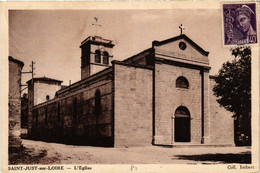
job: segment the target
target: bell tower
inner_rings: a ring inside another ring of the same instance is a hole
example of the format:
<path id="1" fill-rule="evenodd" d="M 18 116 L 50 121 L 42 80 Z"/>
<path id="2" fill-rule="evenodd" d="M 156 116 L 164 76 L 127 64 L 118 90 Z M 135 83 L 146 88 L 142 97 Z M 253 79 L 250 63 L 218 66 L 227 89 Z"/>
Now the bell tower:
<path id="1" fill-rule="evenodd" d="M 101 38 L 103 37 L 97 36 L 90 36 L 82 42 L 80 47 L 81 49 L 81 79 L 84 79 L 110 66 L 111 66 L 111 59 L 113 58 L 112 51 L 112 50 L 114 46 L 113 41 L 106 39 Z"/>

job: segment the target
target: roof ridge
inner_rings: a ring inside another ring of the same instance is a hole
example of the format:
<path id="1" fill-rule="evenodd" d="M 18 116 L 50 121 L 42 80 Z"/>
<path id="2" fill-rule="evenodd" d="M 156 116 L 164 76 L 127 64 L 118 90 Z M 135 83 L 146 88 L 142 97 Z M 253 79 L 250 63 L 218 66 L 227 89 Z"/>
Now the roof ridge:
<path id="1" fill-rule="evenodd" d="M 9 56 L 8 58 L 9 60 L 14 62 L 17 63 L 22 67 L 24 66 L 24 63 L 21 61 L 12 57 L 13 56 Z"/>
<path id="2" fill-rule="evenodd" d="M 185 34 L 181 34 L 181 35 L 174 37 L 164 40 L 160 41 L 154 40 L 152 43 L 153 48 L 154 46 L 158 46 L 169 43 L 170 42 L 172 42 L 180 39 L 184 39 L 188 42 L 196 49 L 205 56 L 208 56 L 209 52 L 206 51 L 197 44 L 187 36 Z"/>
<path id="3" fill-rule="evenodd" d="M 36 80 L 45 80 L 54 81 L 62 83 L 63 81 L 51 78 L 43 76 L 44 77 L 34 77 L 33 79 Z M 30 79 L 31 80 L 29 80 L 25 83 L 30 83 L 32 79 Z"/>

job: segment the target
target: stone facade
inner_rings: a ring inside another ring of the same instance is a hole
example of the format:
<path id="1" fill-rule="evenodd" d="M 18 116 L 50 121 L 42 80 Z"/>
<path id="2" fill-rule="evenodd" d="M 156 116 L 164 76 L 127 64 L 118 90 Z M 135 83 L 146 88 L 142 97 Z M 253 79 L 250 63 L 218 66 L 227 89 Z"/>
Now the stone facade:
<path id="1" fill-rule="evenodd" d="M 58 91 L 53 99 L 32 107 L 30 132 L 31 138 L 42 140 L 49 140 L 70 143 L 77 143 L 89 145 L 110 146 L 119 147 L 157 145 L 234 145 L 233 130 L 234 132 L 232 115 L 218 105 L 212 91 L 214 84 L 209 75 L 210 67 L 207 52 L 200 47 L 185 35 L 181 35 L 164 41 L 153 41 L 152 47 L 123 61 L 111 61 L 112 56 L 108 58 L 109 63 L 104 65 L 104 61 L 92 63 L 95 59 L 95 50 L 101 52 L 107 50 L 111 56 L 113 43 L 103 39 L 94 39 L 90 37 L 82 42 L 81 70 L 82 80 Z M 96 69 L 95 73 L 91 74 L 91 69 Z"/>
<path id="2" fill-rule="evenodd" d="M 210 144 L 208 137 L 208 124 L 207 120 L 209 116 L 208 94 L 209 68 L 209 62 L 207 57 L 208 53 L 202 50 L 188 38 L 186 36 L 167 40 L 160 42 L 156 41 L 154 42 L 155 56 L 155 120 L 155 129 L 154 144 L 174 144 L 176 145 L 184 143 L 175 140 L 176 132 L 175 121 L 178 121 L 176 115 L 176 110 L 182 107 L 188 110 L 190 115 L 189 120 L 188 119 L 190 126 L 188 130 L 190 134 L 189 144 Z M 178 87 L 176 82 L 179 77 L 186 79 L 188 84 L 187 88 Z M 184 49 L 180 48 L 180 44 L 186 45 Z"/>
<path id="3" fill-rule="evenodd" d="M 196 144 L 201 144 L 201 109 L 202 105 L 201 100 L 201 77 L 200 70 L 180 67 L 164 64 L 159 64 L 155 63 L 155 77 L 159 80 L 155 80 L 155 102 L 157 103 L 155 107 L 155 135 L 156 133 L 155 140 L 156 144 L 172 144 L 174 141 L 174 125 L 175 111 L 179 106 L 183 106 L 187 107 L 190 112 L 191 116 L 191 143 Z M 184 76 L 189 82 L 189 88 L 180 88 L 176 87 L 175 80 L 180 76 Z"/>
<path id="4" fill-rule="evenodd" d="M 24 65 L 21 61 L 15 59 L 9 56 L 9 151 L 20 149 L 21 145 L 21 140 L 20 136 L 21 132 L 21 72 Z"/>
<path id="5" fill-rule="evenodd" d="M 152 74 L 153 72 L 151 68 L 146 68 L 142 66 L 132 66 L 128 64 L 119 62 L 114 62 L 114 147 L 133 146 L 144 146 L 151 145 L 152 133 L 152 113 L 153 109 L 152 94 Z"/>

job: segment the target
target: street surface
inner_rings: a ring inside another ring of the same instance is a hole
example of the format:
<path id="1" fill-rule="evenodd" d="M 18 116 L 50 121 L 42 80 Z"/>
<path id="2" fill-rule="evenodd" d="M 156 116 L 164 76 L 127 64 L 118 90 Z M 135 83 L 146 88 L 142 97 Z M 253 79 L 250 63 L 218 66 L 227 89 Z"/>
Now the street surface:
<path id="1" fill-rule="evenodd" d="M 23 139 L 23 145 L 25 148 L 24 153 L 16 157 L 20 159 L 11 159 L 17 163 L 15 164 L 22 164 L 21 162 L 28 164 L 150 164 L 207 164 L 230 163 L 251 163 L 251 147 L 176 147 L 170 148 L 172 147 L 153 146 L 141 147 L 119 148 L 110 148 L 87 146 L 81 146 L 67 145 L 55 143 L 50 143 Z M 26 156 L 26 159 L 21 158 Z"/>

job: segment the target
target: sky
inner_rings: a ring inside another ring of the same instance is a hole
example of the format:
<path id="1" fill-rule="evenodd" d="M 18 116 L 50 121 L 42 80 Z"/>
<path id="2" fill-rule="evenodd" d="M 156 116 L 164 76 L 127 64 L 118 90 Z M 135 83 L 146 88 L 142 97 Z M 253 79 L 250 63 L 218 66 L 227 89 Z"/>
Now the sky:
<path id="1" fill-rule="evenodd" d="M 36 62 L 35 67 L 35 77 L 47 77 L 62 80 L 64 85 L 68 85 L 70 79 L 72 83 L 80 81 L 80 63 L 81 51 L 79 47 L 81 42 L 89 36 L 98 35 L 106 39 L 113 40 L 115 44 L 113 51 L 113 60 L 123 60 L 144 50 L 152 46 L 152 41 L 156 40 L 160 41 L 180 35 L 180 31 L 179 27 L 181 23 L 185 27 L 184 34 L 186 35 L 206 51 L 210 52 L 208 57 L 212 68 L 210 72 L 211 76 L 217 74 L 223 63 L 233 59 L 229 48 L 222 48 L 221 10 L 217 9 L 202 9 L 198 10 L 190 9 L 162 9 L 158 10 L 9 10 L 9 55 L 24 62 L 25 65 L 22 71 L 29 71 L 31 62 Z M 24 84 L 29 80 L 31 76 L 27 74 L 22 76 L 22 83 Z M 94 17 L 99 17 L 98 22 L 102 26 L 97 28 L 91 24 L 95 22 Z"/>

